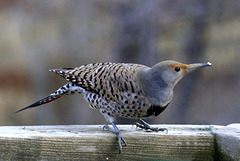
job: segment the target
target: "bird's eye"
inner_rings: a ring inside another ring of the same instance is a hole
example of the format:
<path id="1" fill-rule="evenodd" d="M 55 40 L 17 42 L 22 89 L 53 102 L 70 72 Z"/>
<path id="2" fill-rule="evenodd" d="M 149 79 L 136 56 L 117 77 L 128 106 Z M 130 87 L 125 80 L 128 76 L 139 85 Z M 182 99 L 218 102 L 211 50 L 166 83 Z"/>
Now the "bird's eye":
<path id="1" fill-rule="evenodd" d="M 178 72 L 180 71 L 180 67 L 175 67 L 175 71 Z"/>

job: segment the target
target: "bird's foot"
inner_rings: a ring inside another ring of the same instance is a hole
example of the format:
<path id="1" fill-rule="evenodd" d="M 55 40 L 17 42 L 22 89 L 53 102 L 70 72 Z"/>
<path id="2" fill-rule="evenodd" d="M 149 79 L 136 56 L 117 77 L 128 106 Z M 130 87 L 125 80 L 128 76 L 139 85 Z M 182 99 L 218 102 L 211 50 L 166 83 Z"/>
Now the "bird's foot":
<path id="1" fill-rule="evenodd" d="M 112 124 L 113 128 L 109 127 L 109 125 L 104 125 L 103 128 L 104 130 L 106 128 L 107 129 L 111 132 L 117 135 L 118 142 L 119 146 L 119 155 L 121 153 L 122 149 L 122 141 L 125 145 L 126 147 L 126 142 L 124 138 L 121 136 L 121 132 L 120 131 L 117 127 L 113 121 Z"/>
<path id="2" fill-rule="evenodd" d="M 135 123 L 136 127 L 143 129 L 144 129 L 148 132 L 155 131 L 155 132 L 162 131 L 164 132 L 165 130 L 167 134 L 168 133 L 168 129 L 164 128 L 151 127 L 149 124 L 142 119 L 138 120 L 142 123 L 137 122 Z"/>

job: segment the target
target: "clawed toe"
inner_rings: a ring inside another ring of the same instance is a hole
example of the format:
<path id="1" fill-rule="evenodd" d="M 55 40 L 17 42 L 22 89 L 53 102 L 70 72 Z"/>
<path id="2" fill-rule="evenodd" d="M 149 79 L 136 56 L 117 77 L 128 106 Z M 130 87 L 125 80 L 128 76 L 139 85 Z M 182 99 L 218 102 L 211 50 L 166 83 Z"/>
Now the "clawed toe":
<path id="1" fill-rule="evenodd" d="M 149 124 L 144 121 L 145 120 L 140 119 L 140 122 L 142 123 L 136 122 L 134 123 L 138 129 L 139 128 L 144 129 L 148 132 L 155 131 L 155 132 L 162 131 L 164 132 L 165 130 L 167 134 L 168 133 L 168 129 L 164 128 L 151 127 Z"/>
<path id="2" fill-rule="evenodd" d="M 162 131 L 162 132 L 166 131 L 166 135 L 168 133 L 168 129 L 164 128 L 160 128 L 154 127 L 155 128 L 152 127 L 148 130 L 158 132 L 158 131 Z"/>
<path id="3" fill-rule="evenodd" d="M 121 153 L 122 149 L 122 141 L 125 145 L 127 144 L 125 140 L 121 135 L 120 131 L 117 127 L 114 122 L 112 122 L 113 128 L 109 127 L 108 125 L 104 125 L 103 128 L 104 131 L 105 127 L 107 129 L 111 132 L 117 135 L 117 138 L 119 146 L 119 155 Z"/>
<path id="4" fill-rule="evenodd" d="M 122 142 L 126 147 L 126 143 L 127 144 L 125 140 L 121 135 L 121 134 L 120 130 L 119 130 L 114 122 L 112 122 L 112 124 L 113 128 L 112 128 L 108 125 L 104 125 L 102 130 L 107 129 L 111 132 L 117 135 L 117 137 L 119 148 L 119 154 L 121 153 L 122 149 Z M 152 127 L 147 123 L 143 120 L 141 118 L 140 121 L 142 123 L 137 122 L 133 124 L 135 124 L 137 128 L 145 129 L 147 132 L 156 131 L 154 132 L 162 131 L 166 131 L 167 134 L 168 132 L 169 131 L 165 128 L 162 128 Z"/>
<path id="5" fill-rule="evenodd" d="M 134 123 L 134 124 L 136 127 L 137 128 L 145 129 L 144 125 L 137 122 Z"/>
<path id="6" fill-rule="evenodd" d="M 122 149 L 122 141 L 126 147 L 126 142 L 124 138 L 122 137 L 120 133 L 116 136 L 118 137 L 119 151 L 119 155 L 121 153 Z"/>
<path id="7" fill-rule="evenodd" d="M 127 145 L 127 143 L 123 137 L 121 137 L 121 141 L 123 142 L 126 147 Z"/>

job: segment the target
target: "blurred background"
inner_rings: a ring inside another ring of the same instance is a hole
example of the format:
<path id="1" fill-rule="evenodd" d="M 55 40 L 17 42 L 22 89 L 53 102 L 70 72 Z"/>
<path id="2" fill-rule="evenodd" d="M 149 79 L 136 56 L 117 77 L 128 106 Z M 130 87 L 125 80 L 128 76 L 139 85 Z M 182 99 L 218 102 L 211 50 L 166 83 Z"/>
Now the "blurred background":
<path id="1" fill-rule="evenodd" d="M 240 122 L 240 14 L 240 1 L 222 0 L 185 0 L 181 1 L 175 0 L 171 1 L 163 0 L 100 0 L 84 0 L 74 1 L 60 0 L 42 1 L 22 0 L 0 0 L 0 125 L 44 125 L 49 124 L 53 125 L 60 124 L 106 124 L 105 120 L 98 110 L 90 109 L 82 95 L 65 96 L 51 103 L 13 115 L 13 112 L 30 104 L 46 96 L 66 83 L 65 79 L 47 71 L 52 68 L 65 67 L 73 67 L 96 62 L 125 62 L 138 63 L 150 66 L 164 60 L 171 59 L 185 63 L 204 62 L 211 62 L 214 66 L 197 71 L 186 77 L 175 87 L 173 100 L 166 110 L 155 119 L 146 120 L 150 123 L 183 124 L 215 124 L 226 125 L 232 123 Z M 118 124 L 133 123 L 135 120 L 117 119 Z"/>

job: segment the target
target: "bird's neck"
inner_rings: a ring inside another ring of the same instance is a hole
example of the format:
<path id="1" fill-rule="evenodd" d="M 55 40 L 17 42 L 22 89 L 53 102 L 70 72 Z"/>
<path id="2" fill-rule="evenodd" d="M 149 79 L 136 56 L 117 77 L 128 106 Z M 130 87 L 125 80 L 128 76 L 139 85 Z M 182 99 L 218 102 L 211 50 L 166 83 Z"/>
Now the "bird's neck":
<path id="1" fill-rule="evenodd" d="M 167 105 L 171 100 L 173 96 L 173 86 L 170 85 L 163 81 L 160 74 L 158 73 L 153 73 L 150 71 L 149 70 L 151 69 L 145 69 L 145 70 L 138 72 L 137 76 L 139 83 L 149 100 L 153 105 L 157 105 L 163 107 Z"/>

